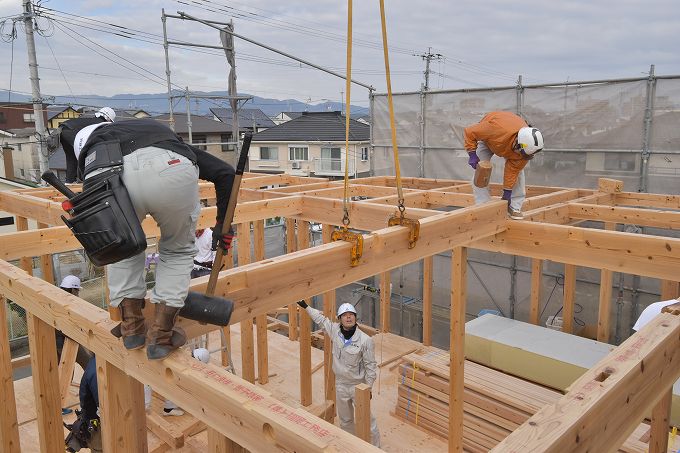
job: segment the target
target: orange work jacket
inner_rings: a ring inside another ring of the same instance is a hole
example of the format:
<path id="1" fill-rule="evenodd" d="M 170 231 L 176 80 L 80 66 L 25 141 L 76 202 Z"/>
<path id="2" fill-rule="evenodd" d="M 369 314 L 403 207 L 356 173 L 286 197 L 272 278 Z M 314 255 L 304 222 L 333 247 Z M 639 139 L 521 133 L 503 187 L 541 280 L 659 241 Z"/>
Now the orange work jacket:
<path id="1" fill-rule="evenodd" d="M 505 159 L 503 189 L 512 189 L 516 182 L 520 172 L 526 165 L 528 161 L 520 154 L 513 149 L 516 141 L 518 131 L 523 127 L 527 127 L 527 123 L 520 117 L 510 112 L 502 111 L 497 111 L 489 113 L 478 123 L 464 129 L 464 147 L 469 153 L 476 150 L 478 141 L 483 141 L 494 154 Z"/>

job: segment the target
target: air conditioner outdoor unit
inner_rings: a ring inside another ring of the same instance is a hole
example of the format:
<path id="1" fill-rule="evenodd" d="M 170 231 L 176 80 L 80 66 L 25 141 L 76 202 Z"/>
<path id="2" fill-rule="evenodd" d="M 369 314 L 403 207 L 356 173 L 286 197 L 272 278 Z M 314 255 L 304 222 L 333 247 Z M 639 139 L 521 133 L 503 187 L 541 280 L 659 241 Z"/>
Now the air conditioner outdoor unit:
<path id="1" fill-rule="evenodd" d="M 293 161 L 291 165 L 291 168 L 294 169 L 301 169 L 301 162 L 297 161 Z"/>

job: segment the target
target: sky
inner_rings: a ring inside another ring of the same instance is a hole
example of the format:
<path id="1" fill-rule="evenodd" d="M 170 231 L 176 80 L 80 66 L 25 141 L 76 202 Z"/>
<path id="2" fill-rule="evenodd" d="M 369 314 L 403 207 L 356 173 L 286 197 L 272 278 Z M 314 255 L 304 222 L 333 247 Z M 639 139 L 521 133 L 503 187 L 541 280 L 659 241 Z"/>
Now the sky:
<path id="1" fill-rule="evenodd" d="M 418 91 L 424 81 L 425 53 L 437 54 L 431 61 L 429 84 L 431 90 L 515 85 L 520 74 L 525 85 L 645 76 L 653 63 L 657 75 L 680 75 L 680 7 L 675 0 L 590 0 L 586 1 L 482 0 L 385 0 L 392 92 Z M 40 0 L 38 26 L 42 31 L 35 36 L 41 87 L 43 95 L 98 95 L 162 93 L 167 92 L 161 11 L 175 15 L 179 10 L 198 18 L 226 22 L 233 20 L 236 33 L 342 74 L 346 73 L 348 1 L 334 0 L 254 0 L 235 2 L 224 0 Z M 313 104 L 343 99 L 345 81 L 236 38 L 237 84 L 239 92 L 275 99 L 295 99 Z M 383 53 L 379 0 L 353 0 L 352 78 L 374 87 L 379 94 L 387 91 Z M 169 55 L 173 87 L 195 91 L 227 90 L 228 63 L 222 51 L 171 45 Z M 0 33 L 0 89 L 30 94 L 25 31 L 20 21 L 16 23 L 16 39 L 11 40 L 12 18 L 22 14 L 22 0 L 0 0 Z M 218 31 L 200 23 L 167 18 L 169 40 L 220 46 Z M 368 107 L 369 91 L 358 85 L 351 86 L 351 103 Z M 74 103 L 87 104 L 87 99 L 76 96 Z"/>

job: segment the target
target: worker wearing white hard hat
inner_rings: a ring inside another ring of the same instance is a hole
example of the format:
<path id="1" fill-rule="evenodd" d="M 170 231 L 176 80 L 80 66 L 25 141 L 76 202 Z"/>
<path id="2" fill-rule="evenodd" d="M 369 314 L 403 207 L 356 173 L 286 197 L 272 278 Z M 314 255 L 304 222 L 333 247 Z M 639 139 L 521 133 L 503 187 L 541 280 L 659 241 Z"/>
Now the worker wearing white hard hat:
<path id="1" fill-rule="evenodd" d="M 308 306 L 303 300 L 297 303 L 305 309 L 315 323 L 320 325 L 325 332 L 331 338 L 332 346 L 332 366 L 336 379 L 336 406 L 341 428 L 346 431 L 354 434 L 354 409 L 355 385 L 364 383 L 372 388 L 377 376 L 377 364 L 375 358 L 373 340 L 357 327 L 357 311 L 351 303 L 342 303 L 337 310 L 337 318 L 339 322 L 334 322 L 327 318 L 320 311 Z M 375 416 L 371 413 L 371 441 L 373 445 L 380 447 L 380 435 Z"/>

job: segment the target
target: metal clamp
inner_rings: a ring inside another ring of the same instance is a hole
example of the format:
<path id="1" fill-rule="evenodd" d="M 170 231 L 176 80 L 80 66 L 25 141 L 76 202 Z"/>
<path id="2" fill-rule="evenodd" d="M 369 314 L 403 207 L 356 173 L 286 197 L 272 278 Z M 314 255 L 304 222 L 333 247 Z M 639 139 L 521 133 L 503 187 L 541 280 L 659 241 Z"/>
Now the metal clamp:
<path id="1" fill-rule="evenodd" d="M 358 266 L 361 257 L 363 253 L 363 235 L 350 232 L 346 227 L 338 230 L 334 230 L 331 235 L 331 241 L 337 241 L 341 240 L 346 242 L 350 242 L 352 245 L 350 252 L 350 265 L 354 267 Z"/>
<path id="2" fill-rule="evenodd" d="M 419 238 L 419 230 L 420 224 L 418 220 L 410 219 L 403 216 L 403 210 L 400 214 L 396 214 L 390 217 L 388 221 L 388 227 L 397 226 L 404 226 L 409 228 L 409 239 L 408 248 L 411 249 L 415 247 L 416 243 Z"/>

